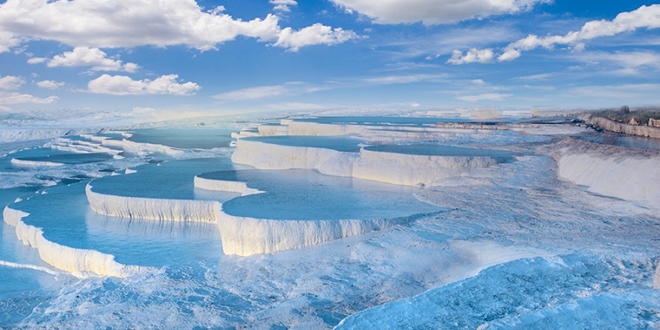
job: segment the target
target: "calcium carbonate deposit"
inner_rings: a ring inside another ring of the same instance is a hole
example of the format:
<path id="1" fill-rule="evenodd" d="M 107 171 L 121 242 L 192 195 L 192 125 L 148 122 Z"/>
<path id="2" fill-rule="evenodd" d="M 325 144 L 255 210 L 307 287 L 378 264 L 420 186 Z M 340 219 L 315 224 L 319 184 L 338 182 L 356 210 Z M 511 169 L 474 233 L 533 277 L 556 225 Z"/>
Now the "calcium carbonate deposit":
<path id="1" fill-rule="evenodd" d="M 304 117 L 240 122 L 220 121 L 210 125 L 122 130 L 103 129 L 2 131 L 0 198 L 4 211 L 0 239 L 0 328 L 99 328 L 110 324 L 117 328 L 392 329 L 495 328 L 657 328 L 660 324 L 660 217 L 660 152 L 645 147 L 658 142 L 615 139 L 574 124 L 573 118 L 503 118 L 490 122 L 459 118 L 363 116 Z"/>

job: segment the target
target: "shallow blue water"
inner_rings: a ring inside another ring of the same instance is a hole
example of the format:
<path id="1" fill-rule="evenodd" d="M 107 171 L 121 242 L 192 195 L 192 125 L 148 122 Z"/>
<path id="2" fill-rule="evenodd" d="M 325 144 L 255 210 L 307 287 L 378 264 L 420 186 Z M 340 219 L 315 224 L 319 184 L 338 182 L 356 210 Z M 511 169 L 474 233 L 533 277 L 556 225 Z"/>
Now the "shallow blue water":
<path id="1" fill-rule="evenodd" d="M 360 149 L 360 144 L 364 143 L 364 141 L 356 138 L 329 136 L 266 136 L 264 137 L 248 137 L 243 139 L 250 141 L 257 141 L 265 143 L 287 146 L 320 148 L 329 149 L 345 152 L 358 152 Z"/>
<path id="2" fill-rule="evenodd" d="M 18 160 L 41 162 L 50 162 L 64 164 L 80 164 L 105 161 L 112 159 L 112 155 L 105 153 L 85 153 L 81 154 L 53 154 L 45 156 L 21 157 L 13 157 Z"/>
<path id="3" fill-rule="evenodd" d="M 198 128 L 194 129 L 144 129 L 133 131 L 131 136 L 127 140 L 140 143 L 152 143 L 166 145 L 171 147 L 189 149 L 193 148 L 206 149 L 228 147 L 232 139 L 230 136 L 232 130 L 225 129 L 205 128 Z"/>
<path id="4" fill-rule="evenodd" d="M 177 223 L 169 221 L 126 219 L 98 215 L 89 209 L 85 192 L 86 181 L 74 184 L 54 187 L 46 189 L 46 194 L 39 194 L 18 203 L 12 204 L 11 207 L 31 214 L 23 219 L 25 223 L 42 229 L 44 238 L 50 241 L 75 248 L 95 250 L 117 256 L 116 261 L 127 264 L 161 267 L 167 265 L 185 263 L 191 260 L 201 260 L 223 254 L 217 228 L 214 224 L 192 223 Z"/>
<path id="5" fill-rule="evenodd" d="M 441 211 L 436 207 L 419 201 L 413 195 L 417 188 L 406 187 L 351 178 L 337 177 L 323 175 L 313 170 L 285 170 L 277 171 L 243 170 L 208 173 L 201 176 L 206 178 L 244 182 L 250 187 L 267 193 L 239 197 L 223 203 L 223 210 L 230 215 L 270 219 L 293 220 L 328 220 L 351 219 L 377 219 L 403 217 Z"/>
<path id="6" fill-rule="evenodd" d="M 94 192 L 132 197 L 163 198 L 172 199 L 195 199 L 194 175 L 210 171 L 235 169 L 229 158 L 199 158 L 184 160 L 174 160 L 140 166 L 136 168 L 137 173 L 117 176 L 109 176 L 97 179 L 91 182 Z M 200 192 L 199 196 L 214 196 L 213 192 Z M 216 198 L 203 198 L 207 200 Z M 222 196 L 221 192 L 216 195 Z"/>

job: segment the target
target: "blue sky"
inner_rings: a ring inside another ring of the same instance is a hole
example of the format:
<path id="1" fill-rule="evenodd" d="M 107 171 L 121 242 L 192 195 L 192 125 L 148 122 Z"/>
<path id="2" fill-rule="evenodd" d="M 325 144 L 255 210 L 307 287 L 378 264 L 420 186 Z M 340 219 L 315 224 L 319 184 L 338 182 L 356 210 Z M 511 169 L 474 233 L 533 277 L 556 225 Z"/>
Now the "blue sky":
<path id="1" fill-rule="evenodd" d="M 403 109 L 554 109 L 660 105 L 660 6 L 651 1 L 485 0 L 457 2 L 453 0 L 330 0 L 326 1 L 252 0 L 88 0 L 82 1 L 0 0 L 0 113 L 82 111 L 138 111 L 193 110 L 218 112 L 233 110 Z"/>

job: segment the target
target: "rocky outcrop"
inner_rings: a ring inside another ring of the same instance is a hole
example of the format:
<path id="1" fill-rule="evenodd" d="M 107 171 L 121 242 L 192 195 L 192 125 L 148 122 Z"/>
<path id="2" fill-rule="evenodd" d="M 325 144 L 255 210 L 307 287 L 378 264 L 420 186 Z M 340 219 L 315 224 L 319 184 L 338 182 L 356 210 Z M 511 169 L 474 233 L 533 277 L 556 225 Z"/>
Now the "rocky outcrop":
<path id="1" fill-rule="evenodd" d="M 660 128 L 660 119 L 656 119 L 650 118 L 649 121 L 648 125 L 654 127 Z"/>
<path id="2" fill-rule="evenodd" d="M 597 129 L 602 129 L 606 131 L 625 134 L 645 137 L 660 138 L 660 128 L 648 126 L 634 125 L 625 124 L 613 121 L 609 119 L 601 117 L 587 115 L 580 118 L 588 125 L 590 125 Z"/>

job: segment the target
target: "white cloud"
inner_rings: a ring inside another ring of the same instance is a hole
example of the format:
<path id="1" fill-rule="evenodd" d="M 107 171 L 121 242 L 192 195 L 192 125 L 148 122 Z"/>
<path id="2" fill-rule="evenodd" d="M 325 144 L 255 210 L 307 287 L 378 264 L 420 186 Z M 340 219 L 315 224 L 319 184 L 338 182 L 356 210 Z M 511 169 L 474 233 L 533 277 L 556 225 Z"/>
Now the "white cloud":
<path id="1" fill-rule="evenodd" d="M 12 33 L 5 31 L 0 30 L 0 53 L 8 52 L 11 48 L 20 44 L 20 40 L 13 35 Z"/>
<path id="2" fill-rule="evenodd" d="M 44 104 L 54 103 L 58 98 L 54 96 L 50 96 L 46 98 L 42 98 L 36 97 L 32 95 L 13 92 L 8 93 L 4 92 L 0 92 L 0 104 L 19 104 L 23 103 Z"/>
<path id="3" fill-rule="evenodd" d="M 19 89 L 25 82 L 22 78 L 14 76 L 3 76 L 5 77 L 0 77 L 0 90 L 12 90 Z"/>
<path id="4" fill-rule="evenodd" d="M 282 29 L 279 34 L 277 41 L 273 44 L 274 46 L 286 48 L 292 51 L 297 51 L 302 47 L 306 46 L 323 44 L 328 45 L 333 45 L 342 43 L 352 39 L 360 38 L 353 30 L 344 30 L 341 28 L 334 28 L 317 23 L 311 26 L 307 27 L 300 30 L 296 31 L 289 27 Z"/>
<path id="5" fill-rule="evenodd" d="M 36 83 L 38 87 L 54 90 L 58 89 L 65 85 L 65 83 L 63 82 L 59 82 L 51 80 L 44 80 Z"/>
<path id="6" fill-rule="evenodd" d="M 652 29 L 660 28 L 660 5 L 655 4 L 648 6 L 643 6 L 631 12 L 623 12 L 619 14 L 611 21 L 605 20 L 596 20 L 585 23 L 579 31 L 571 31 L 564 35 L 552 35 L 544 37 L 540 37 L 535 35 L 529 35 L 506 46 L 503 51 L 497 58 L 500 61 L 509 61 L 514 60 L 521 56 L 523 51 L 529 51 L 540 47 L 550 49 L 557 45 L 569 45 L 573 50 L 580 51 L 584 50 L 585 46 L 584 42 L 596 38 L 613 36 L 625 32 L 634 31 L 641 28 Z"/>
<path id="7" fill-rule="evenodd" d="M 446 63 L 457 65 L 476 62 L 479 63 L 487 63 L 493 61 L 494 53 L 492 49 L 485 49 L 481 50 L 474 48 L 472 48 L 464 54 L 458 50 L 454 50 L 451 58 Z"/>
<path id="8" fill-rule="evenodd" d="M 270 3 L 274 5 L 274 10 L 276 10 L 286 12 L 290 12 L 290 7 L 293 6 L 297 6 L 297 2 L 294 0 L 269 0 L 269 4 Z"/>
<path id="9" fill-rule="evenodd" d="M 34 57 L 30 58 L 27 61 L 28 64 L 37 64 L 44 63 L 48 61 L 48 58 Z"/>
<path id="10" fill-rule="evenodd" d="M 362 0 L 330 0 L 334 3 L 350 12 L 356 11 L 373 19 L 376 24 L 392 24 L 421 22 L 426 25 L 453 23 L 468 19 L 485 17 L 495 15 L 520 12 L 528 9 L 539 3 L 551 2 L 547 0 L 473 0 L 467 1 L 445 0 L 390 0 L 384 1 Z"/>
<path id="11" fill-rule="evenodd" d="M 457 96 L 456 99 L 469 102 L 490 101 L 501 101 L 513 96 L 512 94 L 492 93 L 483 93 L 485 94 L 469 95 Z"/>
<path id="12" fill-rule="evenodd" d="M 140 80 L 134 80 L 127 76 L 116 75 L 112 76 L 105 74 L 88 83 L 88 91 L 92 93 L 119 95 L 137 95 L 158 94 L 189 95 L 193 94 L 201 88 L 194 82 L 188 82 L 181 84 L 177 82 L 178 75 L 174 74 L 168 75 L 164 75 L 153 80 L 146 79 Z"/>
<path id="13" fill-rule="evenodd" d="M 213 98 L 223 101 L 230 101 L 253 100 L 266 98 L 270 98 L 288 95 L 296 95 L 315 92 L 323 89 L 298 82 L 291 82 L 280 85 L 262 86 L 241 89 L 216 95 Z"/>
<path id="14" fill-rule="evenodd" d="M 48 67 L 67 67 L 90 66 L 92 71 L 123 71 L 133 73 L 140 67 L 134 63 L 124 63 L 120 60 L 107 57 L 107 54 L 98 48 L 76 47 L 71 51 L 55 56 L 51 59 L 37 58 L 30 58 L 27 63 L 32 64 L 46 62 Z"/>
<path id="15" fill-rule="evenodd" d="M 316 24 L 298 31 L 287 28 L 282 29 L 279 25 L 279 17 L 270 13 L 264 18 L 257 18 L 247 21 L 236 19 L 223 12 L 224 8 L 220 6 L 206 12 L 193 0 L 116 0 L 60 1 L 38 0 L 7 0 L 0 8 L 0 50 L 16 45 L 18 38 L 53 40 L 75 47 L 104 48 L 132 47 L 146 45 L 153 45 L 161 47 L 176 45 L 184 45 L 204 51 L 213 49 L 219 44 L 233 40 L 240 36 L 254 38 L 263 42 L 273 42 L 277 46 L 288 48 L 294 51 L 303 46 L 322 44 L 337 44 L 356 37 L 354 32 L 331 28 Z M 277 4 L 294 3 L 279 0 Z"/>

